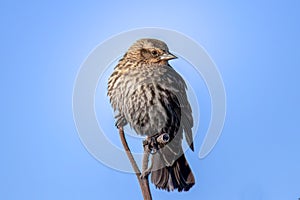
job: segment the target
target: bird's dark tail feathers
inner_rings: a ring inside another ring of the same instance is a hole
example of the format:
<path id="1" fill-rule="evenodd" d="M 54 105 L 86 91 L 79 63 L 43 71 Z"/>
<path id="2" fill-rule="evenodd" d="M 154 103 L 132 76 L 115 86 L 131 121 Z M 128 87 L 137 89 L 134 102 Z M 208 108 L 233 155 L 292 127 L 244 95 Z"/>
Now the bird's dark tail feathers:
<path id="1" fill-rule="evenodd" d="M 194 176 L 188 163 L 183 153 L 174 163 L 173 164 L 173 165 L 155 169 L 155 168 L 163 163 L 162 155 L 157 153 L 158 154 L 152 155 L 154 156 L 153 163 L 154 168 L 152 172 L 151 173 L 151 180 L 152 182 L 157 188 L 169 191 L 172 191 L 177 189 L 179 192 L 184 191 L 188 191 L 195 183 L 195 181 Z"/>

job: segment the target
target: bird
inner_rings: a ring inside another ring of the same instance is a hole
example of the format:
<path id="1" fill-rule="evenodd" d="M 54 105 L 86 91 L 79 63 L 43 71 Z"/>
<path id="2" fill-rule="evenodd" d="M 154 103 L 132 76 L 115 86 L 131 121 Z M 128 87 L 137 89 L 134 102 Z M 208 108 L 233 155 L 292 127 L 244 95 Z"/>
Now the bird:
<path id="1" fill-rule="evenodd" d="M 144 148 L 151 156 L 151 165 L 147 170 L 143 166 L 142 178 L 151 174 L 151 181 L 157 188 L 168 191 L 188 191 L 195 183 L 195 179 L 192 171 L 184 154 L 182 146 L 183 135 L 191 150 L 194 151 L 194 147 L 192 134 L 193 120 L 191 106 L 187 97 L 187 86 L 184 80 L 169 63 L 170 60 L 178 58 L 170 52 L 166 43 L 158 39 L 150 38 L 142 38 L 134 42 L 116 65 L 108 80 L 107 93 L 113 110 L 117 113 L 115 117 L 117 127 L 123 127 L 129 124 L 132 129 L 139 135 L 147 137 L 143 143 Z M 149 164 L 147 160 L 142 164 Z"/>

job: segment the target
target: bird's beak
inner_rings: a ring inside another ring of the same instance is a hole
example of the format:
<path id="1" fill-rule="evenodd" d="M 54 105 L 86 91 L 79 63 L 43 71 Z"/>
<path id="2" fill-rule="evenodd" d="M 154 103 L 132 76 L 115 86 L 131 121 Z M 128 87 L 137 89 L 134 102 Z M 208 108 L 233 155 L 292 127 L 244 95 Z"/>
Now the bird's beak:
<path id="1" fill-rule="evenodd" d="M 160 56 L 160 60 L 168 60 L 174 59 L 178 58 L 174 55 L 170 53 L 164 53 L 164 54 Z"/>

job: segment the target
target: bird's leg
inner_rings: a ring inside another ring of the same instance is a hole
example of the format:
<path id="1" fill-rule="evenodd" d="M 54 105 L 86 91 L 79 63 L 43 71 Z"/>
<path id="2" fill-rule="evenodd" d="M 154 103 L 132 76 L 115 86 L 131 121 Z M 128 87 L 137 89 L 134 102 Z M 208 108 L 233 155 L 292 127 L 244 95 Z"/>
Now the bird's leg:
<path id="1" fill-rule="evenodd" d="M 143 142 L 144 151 L 143 155 L 142 164 L 142 172 L 140 178 L 146 178 L 151 172 L 152 166 L 152 162 L 149 168 L 148 167 L 149 158 L 151 151 L 151 139 L 147 137 Z"/>

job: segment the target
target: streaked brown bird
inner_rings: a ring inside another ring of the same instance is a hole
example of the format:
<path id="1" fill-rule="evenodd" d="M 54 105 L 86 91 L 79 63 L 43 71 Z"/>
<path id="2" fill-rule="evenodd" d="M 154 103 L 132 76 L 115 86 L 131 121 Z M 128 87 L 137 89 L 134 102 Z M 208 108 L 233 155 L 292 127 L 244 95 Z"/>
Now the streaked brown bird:
<path id="1" fill-rule="evenodd" d="M 185 134 L 185 138 L 190 148 L 194 151 L 192 134 L 193 120 L 191 107 L 188 101 L 186 92 L 187 87 L 182 77 L 169 65 L 168 61 L 177 57 L 170 53 L 167 45 L 162 41 L 155 39 L 140 39 L 131 46 L 116 66 L 108 81 L 108 94 L 113 109 L 118 113 L 116 116 L 116 127 L 122 127 L 128 124 L 134 129 L 137 134 L 147 136 L 143 144 L 145 151 L 152 155 L 151 166 L 148 168 L 144 166 L 148 164 L 148 158 L 143 163 L 143 170 L 142 177 L 146 176 L 151 172 L 151 182 L 158 188 L 170 191 L 174 190 L 183 191 L 188 191 L 195 183 L 194 176 L 183 152 L 182 145 L 183 131 Z"/>

